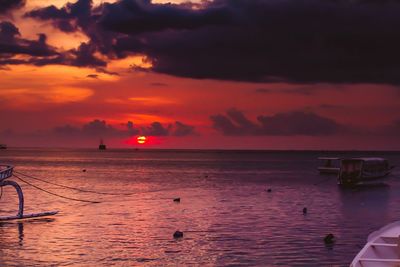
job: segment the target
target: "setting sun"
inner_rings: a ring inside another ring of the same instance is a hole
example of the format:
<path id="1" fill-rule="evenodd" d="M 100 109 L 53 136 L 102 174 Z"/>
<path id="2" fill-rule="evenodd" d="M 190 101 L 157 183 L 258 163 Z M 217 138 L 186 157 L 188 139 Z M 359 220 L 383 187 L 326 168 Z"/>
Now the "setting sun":
<path id="1" fill-rule="evenodd" d="M 137 143 L 140 144 L 145 144 L 147 139 L 146 136 L 138 136 L 137 139 Z"/>

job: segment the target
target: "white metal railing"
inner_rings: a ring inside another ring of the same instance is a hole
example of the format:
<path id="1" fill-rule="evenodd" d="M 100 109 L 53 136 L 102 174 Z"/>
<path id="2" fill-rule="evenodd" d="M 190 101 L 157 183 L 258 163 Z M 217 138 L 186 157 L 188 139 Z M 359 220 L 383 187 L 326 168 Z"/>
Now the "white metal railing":
<path id="1" fill-rule="evenodd" d="M 13 170 L 14 167 L 10 165 L 0 165 L 0 181 L 4 179 L 8 178 L 12 176 Z"/>

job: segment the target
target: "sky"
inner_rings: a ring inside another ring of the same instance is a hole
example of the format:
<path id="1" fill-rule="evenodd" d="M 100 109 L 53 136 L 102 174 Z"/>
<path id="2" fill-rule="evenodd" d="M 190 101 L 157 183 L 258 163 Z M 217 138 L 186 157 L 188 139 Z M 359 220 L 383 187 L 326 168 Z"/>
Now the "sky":
<path id="1" fill-rule="evenodd" d="M 108 147 L 121 148 L 255 149 L 400 150 L 400 34 L 400 1 L 390 0 L 252 0 L 177 1 L 123 0 L 118 1 L 84 0 L 73 1 L 57 0 L 0 0 L 0 142 L 12 147 L 96 147 L 102 138 Z M 137 141 L 137 136 L 147 136 L 146 142 L 140 145 Z"/>

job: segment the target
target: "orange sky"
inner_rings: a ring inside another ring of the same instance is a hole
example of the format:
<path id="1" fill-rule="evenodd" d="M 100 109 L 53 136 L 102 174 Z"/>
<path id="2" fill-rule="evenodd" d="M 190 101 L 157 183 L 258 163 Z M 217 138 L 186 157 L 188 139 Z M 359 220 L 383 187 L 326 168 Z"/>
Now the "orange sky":
<path id="1" fill-rule="evenodd" d="M 217 148 L 288 149 L 400 149 L 397 136 L 383 139 L 380 135 L 370 135 L 366 133 L 389 125 L 400 117 L 400 92 L 397 86 L 389 85 L 355 84 L 331 84 L 327 83 L 301 84 L 279 82 L 275 83 L 259 83 L 185 78 L 150 72 L 132 70 L 132 65 L 151 70 L 151 64 L 143 60 L 143 56 L 133 56 L 120 60 L 109 60 L 107 70 L 111 72 L 118 72 L 119 76 L 96 72 L 94 68 L 56 65 L 37 66 L 29 65 L 7 65 L 0 69 L 0 132 L 11 130 L 15 136 L 5 135 L 0 143 L 7 143 L 11 146 L 80 146 L 89 147 L 97 145 L 98 138 L 85 138 L 81 140 L 71 140 L 59 137 L 49 137 L 47 132 L 56 127 L 66 125 L 78 127 L 96 119 L 103 120 L 118 129 L 129 121 L 140 127 L 144 127 L 156 121 L 166 125 L 178 121 L 195 127 L 195 134 L 187 136 L 174 136 L 154 137 L 154 142 L 146 147 L 177 148 Z M 225 136 L 213 128 L 210 116 L 223 113 L 232 108 L 242 111 L 250 120 L 255 121 L 257 116 L 262 115 L 272 116 L 278 113 L 285 113 L 295 111 L 312 112 L 345 125 L 359 129 L 356 133 L 349 133 L 330 136 Z M 84 33 L 80 32 L 68 34 L 54 28 L 49 23 L 21 17 L 26 10 L 47 5 L 49 1 L 37 0 L 28 0 L 26 6 L 3 19 L 12 20 L 19 28 L 22 37 L 28 39 L 36 39 L 36 33 L 46 33 L 48 37 L 47 43 L 61 49 L 71 49 L 88 40 Z M 129 137 L 113 137 L 106 141 L 111 147 L 138 147 L 128 142 Z M 58 0 L 51 2 L 61 8 L 67 1 Z"/>

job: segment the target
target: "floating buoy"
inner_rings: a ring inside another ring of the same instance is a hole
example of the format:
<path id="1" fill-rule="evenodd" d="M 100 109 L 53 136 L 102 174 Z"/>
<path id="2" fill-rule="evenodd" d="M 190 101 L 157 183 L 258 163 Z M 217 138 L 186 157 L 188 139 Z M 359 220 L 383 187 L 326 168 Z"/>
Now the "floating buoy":
<path id="1" fill-rule="evenodd" d="M 182 238 L 183 236 L 183 232 L 180 231 L 176 231 L 173 235 L 173 236 L 176 240 L 178 238 Z"/>
<path id="2" fill-rule="evenodd" d="M 303 214 L 307 214 L 307 208 L 305 206 L 303 209 Z"/>
<path id="3" fill-rule="evenodd" d="M 180 198 L 174 198 L 173 201 L 176 202 L 180 202 Z"/>
<path id="4" fill-rule="evenodd" d="M 272 192 L 272 190 L 273 189 L 269 188 L 268 187 L 267 192 Z"/>
<path id="5" fill-rule="evenodd" d="M 330 233 L 331 234 L 326 235 L 324 239 L 325 244 L 333 244 L 335 242 L 335 238 L 334 235 Z"/>
<path id="6" fill-rule="evenodd" d="M 83 169 L 82 172 L 86 172 L 86 169 Z"/>

